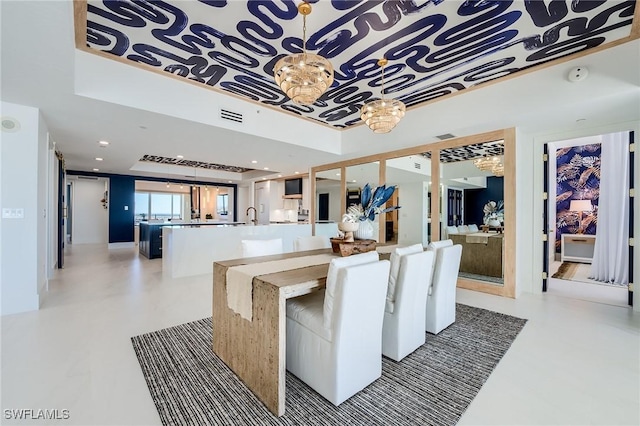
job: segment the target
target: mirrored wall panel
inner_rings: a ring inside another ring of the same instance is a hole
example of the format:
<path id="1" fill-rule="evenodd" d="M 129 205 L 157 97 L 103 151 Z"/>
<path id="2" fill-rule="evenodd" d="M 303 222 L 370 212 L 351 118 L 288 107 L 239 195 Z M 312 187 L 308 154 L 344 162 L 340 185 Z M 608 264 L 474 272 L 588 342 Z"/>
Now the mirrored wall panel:
<path id="1" fill-rule="evenodd" d="M 368 183 L 372 191 L 379 185 L 379 161 L 350 166 L 345 168 L 346 194 L 346 203 L 347 209 L 351 206 L 357 206 L 361 205 L 361 197 L 363 188 Z M 371 221 L 368 220 L 360 221 L 360 228 L 356 233 L 357 238 L 379 240 L 380 232 L 380 226 L 384 226 L 386 219 L 379 216 L 386 216 L 382 214 L 375 216 L 375 220 Z M 362 206 L 365 211 L 368 206 Z"/>
<path id="2" fill-rule="evenodd" d="M 341 210 L 341 198 L 342 194 L 341 181 L 341 174 L 340 169 L 334 169 L 332 170 L 318 172 L 315 177 L 315 186 L 316 190 L 315 199 L 315 219 L 316 223 L 336 223 L 340 221 L 343 213 Z"/>
<path id="3" fill-rule="evenodd" d="M 386 163 L 386 185 L 395 185 L 396 189 L 392 205 L 398 205 L 402 208 L 385 214 L 385 241 L 390 244 L 409 245 L 421 242 L 425 247 L 430 241 L 430 208 L 431 160 L 423 153 L 403 157 L 388 159 Z"/>
<path id="4" fill-rule="evenodd" d="M 463 248 L 459 277 L 481 281 L 501 286 L 504 282 L 504 190 L 503 141 L 490 142 L 446 149 L 440 151 L 440 161 L 442 197 L 441 231 L 444 238 L 452 239 L 455 244 L 461 244 Z"/>

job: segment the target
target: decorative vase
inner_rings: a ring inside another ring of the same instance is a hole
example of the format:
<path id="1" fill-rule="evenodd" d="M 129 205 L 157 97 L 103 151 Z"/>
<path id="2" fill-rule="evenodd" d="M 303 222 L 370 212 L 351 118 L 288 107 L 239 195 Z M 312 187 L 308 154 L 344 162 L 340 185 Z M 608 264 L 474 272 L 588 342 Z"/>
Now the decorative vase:
<path id="1" fill-rule="evenodd" d="M 354 233 L 355 238 L 360 240 L 373 239 L 373 226 L 371 220 L 365 220 L 360 222 L 360 226 L 358 228 Z"/>
<path id="2" fill-rule="evenodd" d="M 354 240 L 354 231 L 356 231 L 359 227 L 359 223 L 355 222 L 339 222 L 338 225 L 338 229 L 343 232 L 344 232 L 344 242 L 353 242 Z"/>
<path id="3" fill-rule="evenodd" d="M 488 225 L 492 226 L 497 227 L 501 226 L 501 222 L 497 219 L 491 219 L 488 221 Z"/>

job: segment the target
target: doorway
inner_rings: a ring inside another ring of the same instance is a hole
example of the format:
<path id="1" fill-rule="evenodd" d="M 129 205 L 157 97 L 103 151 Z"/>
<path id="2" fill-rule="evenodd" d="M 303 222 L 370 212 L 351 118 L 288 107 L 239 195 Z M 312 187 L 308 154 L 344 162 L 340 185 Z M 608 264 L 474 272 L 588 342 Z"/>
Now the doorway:
<path id="1" fill-rule="evenodd" d="M 621 306 L 632 305 L 632 293 L 629 284 L 633 271 L 633 248 L 629 243 L 629 238 L 633 236 L 633 200 L 632 196 L 633 180 L 633 154 L 629 148 L 633 140 L 633 132 L 623 132 L 550 142 L 545 145 L 544 177 L 545 181 L 544 232 L 547 237 L 543 244 L 543 290 L 556 295 Z"/>

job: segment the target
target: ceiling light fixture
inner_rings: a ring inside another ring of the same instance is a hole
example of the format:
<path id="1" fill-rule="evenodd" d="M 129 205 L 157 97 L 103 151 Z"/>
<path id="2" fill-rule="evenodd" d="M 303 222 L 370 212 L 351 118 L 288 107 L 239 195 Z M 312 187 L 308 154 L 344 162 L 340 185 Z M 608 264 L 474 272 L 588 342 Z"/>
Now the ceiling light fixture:
<path id="1" fill-rule="evenodd" d="M 504 166 L 502 162 L 500 162 L 494 166 L 491 170 L 491 171 L 495 176 L 500 177 L 504 176 Z"/>
<path id="2" fill-rule="evenodd" d="M 372 101 L 365 104 L 361 109 L 361 118 L 374 133 L 389 133 L 405 115 L 406 107 L 403 102 L 395 99 L 384 99 L 384 68 L 388 63 L 387 59 L 383 58 L 376 63 L 382 68 L 381 99 Z"/>
<path id="3" fill-rule="evenodd" d="M 177 155 L 176 158 L 178 159 L 182 159 L 185 157 L 182 155 Z"/>
<path id="4" fill-rule="evenodd" d="M 98 161 L 103 161 L 103 158 L 100 157 L 96 157 L 95 160 Z"/>
<path id="5" fill-rule="evenodd" d="M 302 105 L 311 105 L 330 87 L 334 79 L 334 72 L 332 64 L 323 57 L 306 51 L 306 16 L 310 14 L 312 9 L 310 3 L 303 2 L 298 5 L 298 11 L 303 17 L 303 29 L 302 52 L 285 56 L 276 63 L 274 69 L 274 77 L 276 82 L 281 89 L 294 103 Z"/>
<path id="6" fill-rule="evenodd" d="M 101 147 L 105 147 L 109 145 L 109 142 L 108 141 L 100 140 L 102 141 L 98 141 L 98 143 Z"/>
<path id="7" fill-rule="evenodd" d="M 251 163 L 253 164 L 255 164 L 259 161 L 255 160 L 252 160 Z"/>
<path id="8" fill-rule="evenodd" d="M 98 172 L 100 170 L 97 168 L 93 168 L 94 173 L 95 172 Z"/>
<path id="9" fill-rule="evenodd" d="M 492 171 L 495 167 L 501 163 L 500 157 L 498 156 L 485 155 L 483 157 L 473 160 L 473 164 L 479 169 L 483 171 Z"/>

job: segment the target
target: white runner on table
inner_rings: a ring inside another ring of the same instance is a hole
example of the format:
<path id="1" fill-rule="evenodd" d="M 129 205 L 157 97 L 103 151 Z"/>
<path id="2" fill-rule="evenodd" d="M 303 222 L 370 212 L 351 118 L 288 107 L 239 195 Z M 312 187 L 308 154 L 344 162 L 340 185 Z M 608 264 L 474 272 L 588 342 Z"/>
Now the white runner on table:
<path id="1" fill-rule="evenodd" d="M 257 263 L 237 266 L 228 268 L 226 274 L 226 287 L 228 307 L 245 319 L 252 321 L 252 280 L 256 276 L 329 263 L 337 256 L 329 254 L 322 254 L 320 255 L 304 256 L 279 260 Z"/>

